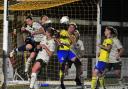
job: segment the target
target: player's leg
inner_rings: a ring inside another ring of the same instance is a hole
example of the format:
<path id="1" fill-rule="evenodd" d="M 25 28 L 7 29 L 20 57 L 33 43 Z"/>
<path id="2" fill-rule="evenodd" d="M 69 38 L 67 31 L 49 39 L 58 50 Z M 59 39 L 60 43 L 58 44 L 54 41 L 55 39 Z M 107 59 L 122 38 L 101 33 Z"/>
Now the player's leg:
<path id="1" fill-rule="evenodd" d="M 65 65 L 65 75 L 68 75 L 68 69 L 71 68 L 71 67 L 73 63 L 72 61 L 68 60 L 66 64 Z"/>
<path id="2" fill-rule="evenodd" d="M 96 64 L 92 74 L 92 80 L 91 85 L 91 89 L 95 89 L 98 83 L 98 79 L 100 83 L 100 86 L 104 89 L 105 85 L 104 84 L 104 78 L 103 74 L 105 70 L 107 64 L 104 62 L 98 61 Z"/>
<path id="3" fill-rule="evenodd" d="M 27 60 L 25 66 L 25 72 L 28 72 L 29 67 L 31 62 L 36 56 L 36 52 L 31 52 L 30 55 Z"/>
<path id="4" fill-rule="evenodd" d="M 28 58 L 25 65 L 25 72 L 28 72 L 29 67 L 32 60 L 37 56 L 38 50 L 34 50 L 34 46 L 35 48 L 39 43 L 40 42 L 35 42 L 35 46 L 30 44 L 28 44 L 26 45 L 26 49 L 32 50 L 31 51 L 30 56 Z"/>
<path id="5" fill-rule="evenodd" d="M 27 46 L 25 45 L 26 44 L 22 45 L 12 50 L 9 54 L 10 57 L 13 57 L 14 53 L 19 52 L 19 51 L 22 52 L 26 50 L 25 47 Z"/>
<path id="6" fill-rule="evenodd" d="M 107 63 L 106 66 L 106 68 L 101 70 L 103 71 L 100 76 L 100 73 L 99 75 L 99 82 L 100 86 L 104 88 L 105 89 L 105 74 L 110 71 L 113 67 L 113 63 Z M 104 67 L 105 67 L 105 66 L 104 65 Z"/>
<path id="7" fill-rule="evenodd" d="M 98 73 L 100 72 L 96 69 L 95 68 L 92 72 L 92 78 L 91 85 L 91 89 L 95 89 L 97 85 L 98 77 Z"/>
<path id="8" fill-rule="evenodd" d="M 40 70 L 41 66 L 44 64 L 42 60 L 43 59 L 40 59 L 36 60 L 36 61 L 33 67 L 32 68 L 31 78 L 30 83 L 30 88 L 34 88 L 34 84 L 35 84 L 37 79 L 37 75 Z"/>
<path id="9" fill-rule="evenodd" d="M 60 64 L 60 71 L 59 76 L 60 74 L 60 79 L 61 85 L 60 85 L 62 89 L 65 89 L 64 81 L 65 71 L 65 63 L 61 63 L 63 64 Z"/>
<path id="10" fill-rule="evenodd" d="M 121 62 L 117 62 L 119 63 L 113 63 L 113 69 L 115 74 L 118 79 L 120 79 L 121 75 L 121 64 L 122 66 Z"/>
<path id="11" fill-rule="evenodd" d="M 57 53 L 58 60 L 60 64 L 60 69 L 59 74 L 61 85 L 60 85 L 62 89 L 65 89 L 64 83 L 64 79 L 65 67 L 65 62 L 66 64 L 65 60 L 66 62 L 66 57 L 68 53 L 67 52 L 67 51 L 62 50 L 58 50 Z"/>
<path id="12" fill-rule="evenodd" d="M 106 66 L 107 68 L 107 63 L 103 62 L 98 63 L 100 64 L 99 67 L 100 65 L 99 69 L 99 73 L 98 74 L 100 86 L 102 89 L 105 89 L 105 80 L 104 76 L 106 72 L 105 73 Z"/>
<path id="13" fill-rule="evenodd" d="M 82 85 L 81 78 L 82 73 L 83 73 L 82 69 L 82 65 L 81 61 L 77 58 L 74 63 L 76 68 L 76 75 L 75 82 L 76 80 L 76 85 Z"/>
<path id="14" fill-rule="evenodd" d="M 82 64 L 78 58 L 77 58 L 75 53 L 71 51 L 69 51 L 68 56 L 69 54 L 68 59 L 71 60 L 73 62 L 74 62 L 76 69 L 76 75 L 75 82 L 76 80 L 76 85 L 81 85 L 82 84 L 81 81 L 80 76 L 81 78 L 82 70 Z"/>

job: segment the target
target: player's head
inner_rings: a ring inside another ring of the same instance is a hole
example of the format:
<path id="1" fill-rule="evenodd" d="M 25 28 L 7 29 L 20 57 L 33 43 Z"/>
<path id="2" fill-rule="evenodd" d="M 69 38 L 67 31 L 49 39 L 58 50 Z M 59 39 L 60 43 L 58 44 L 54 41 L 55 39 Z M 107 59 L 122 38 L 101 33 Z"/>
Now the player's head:
<path id="1" fill-rule="evenodd" d="M 70 24 L 69 22 L 68 31 L 70 33 L 74 33 L 77 28 L 77 27 L 76 23 L 72 22 Z"/>
<path id="2" fill-rule="evenodd" d="M 77 42 L 79 40 L 80 36 L 80 34 L 78 30 L 75 30 L 74 34 L 76 38 Z"/>
<path id="3" fill-rule="evenodd" d="M 48 22 L 49 17 L 48 19 L 48 16 L 44 15 L 40 17 L 42 18 L 40 20 L 42 21 L 40 22 L 44 24 L 47 20 Z"/>
<path id="4" fill-rule="evenodd" d="M 106 27 L 104 32 L 105 36 L 111 36 L 117 33 L 115 33 L 115 28 L 112 27 L 112 26 L 108 26 Z"/>
<path id="5" fill-rule="evenodd" d="M 49 27 L 46 31 L 46 36 L 51 37 L 54 35 L 54 31 L 55 29 L 51 27 Z"/>
<path id="6" fill-rule="evenodd" d="M 32 25 L 33 21 L 33 20 L 31 16 L 27 16 L 25 21 L 26 21 L 27 26 L 28 25 Z"/>
<path id="7" fill-rule="evenodd" d="M 117 37 L 118 36 L 118 32 L 117 29 L 111 26 L 106 27 L 110 29 L 111 29 L 111 33 L 113 37 Z"/>

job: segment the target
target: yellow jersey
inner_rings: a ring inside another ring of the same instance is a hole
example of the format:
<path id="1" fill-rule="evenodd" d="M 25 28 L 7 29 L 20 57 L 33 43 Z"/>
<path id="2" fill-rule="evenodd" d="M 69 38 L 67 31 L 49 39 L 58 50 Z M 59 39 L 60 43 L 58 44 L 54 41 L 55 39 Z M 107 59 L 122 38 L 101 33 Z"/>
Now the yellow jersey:
<path id="1" fill-rule="evenodd" d="M 108 62 L 109 60 L 109 54 L 110 52 L 106 50 L 101 48 L 100 50 L 100 54 L 98 58 L 100 62 L 101 61 L 104 62 Z M 110 45 L 112 45 L 113 42 L 111 38 L 108 38 L 104 40 L 102 45 L 106 47 L 107 47 L 108 43 Z"/>
<path id="2" fill-rule="evenodd" d="M 60 43 L 64 44 L 61 46 L 59 46 L 59 50 L 70 50 L 71 46 L 71 39 L 70 41 L 68 31 L 64 30 L 61 30 L 60 33 L 60 38 L 59 39 Z"/>

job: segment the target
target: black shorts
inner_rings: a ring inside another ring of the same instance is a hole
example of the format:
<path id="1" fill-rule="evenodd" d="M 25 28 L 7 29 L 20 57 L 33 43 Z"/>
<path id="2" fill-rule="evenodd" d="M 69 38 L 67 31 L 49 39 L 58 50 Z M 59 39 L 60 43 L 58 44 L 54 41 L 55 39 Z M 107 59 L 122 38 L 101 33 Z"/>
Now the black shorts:
<path id="1" fill-rule="evenodd" d="M 74 62 L 70 61 L 67 62 L 69 68 L 71 68 L 71 67 Z"/>
<path id="2" fill-rule="evenodd" d="M 46 62 L 45 62 L 41 59 L 39 59 L 34 62 L 40 62 L 41 66 L 43 67 L 47 65 Z"/>
<path id="3" fill-rule="evenodd" d="M 121 67 L 122 63 L 120 62 L 116 63 L 109 63 L 107 64 L 107 68 L 109 71 L 113 69 L 114 70 L 121 70 Z"/>

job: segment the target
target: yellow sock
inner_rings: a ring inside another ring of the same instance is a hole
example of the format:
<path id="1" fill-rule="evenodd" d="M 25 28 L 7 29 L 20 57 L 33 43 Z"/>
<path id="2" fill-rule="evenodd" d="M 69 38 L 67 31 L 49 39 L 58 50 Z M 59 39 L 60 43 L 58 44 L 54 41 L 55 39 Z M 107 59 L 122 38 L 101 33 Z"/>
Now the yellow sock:
<path id="1" fill-rule="evenodd" d="M 59 73 L 60 79 L 63 77 L 63 71 L 61 69 Z"/>
<path id="2" fill-rule="evenodd" d="M 104 76 L 99 78 L 100 85 L 101 87 L 105 87 L 105 83 Z"/>
<path id="3" fill-rule="evenodd" d="M 91 85 L 91 89 L 95 89 L 96 88 L 97 78 L 98 77 L 92 77 Z"/>

